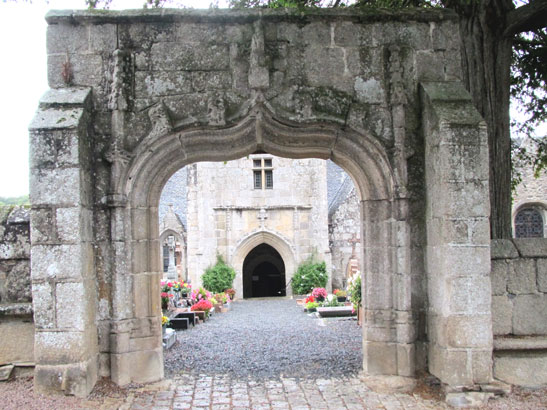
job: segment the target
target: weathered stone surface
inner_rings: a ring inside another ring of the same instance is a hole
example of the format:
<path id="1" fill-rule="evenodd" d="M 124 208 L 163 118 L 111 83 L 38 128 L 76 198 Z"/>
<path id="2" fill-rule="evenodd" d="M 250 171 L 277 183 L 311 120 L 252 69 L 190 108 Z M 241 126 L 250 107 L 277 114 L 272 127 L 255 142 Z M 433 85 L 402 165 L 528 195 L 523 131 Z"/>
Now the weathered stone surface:
<path id="1" fill-rule="evenodd" d="M 22 303 L 31 301 L 29 260 L 30 254 L 29 210 L 23 207 L 0 207 L 0 304 Z"/>
<path id="2" fill-rule="evenodd" d="M 517 238 L 512 240 L 513 241 L 521 256 L 526 257 L 545 257 L 547 254 L 547 238 Z"/>
<path id="3" fill-rule="evenodd" d="M 517 250 L 511 239 L 495 239 L 491 241 L 491 255 L 492 259 L 500 259 L 517 258 L 519 255 Z"/>
<path id="4" fill-rule="evenodd" d="M 492 325 L 493 335 L 502 335 L 511 334 L 513 329 L 512 323 L 513 323 L 512 317 L 513 305 L 512 301 L 508 297 L 504 295 L 505 296 L 492 296 Z"/>
<path id="5" fill-rule="evenodd" d="M 507 291 L 507 284 L 509 272 L 510 270 L 512 275 L 514 274 L 508 261 L 504 259 L 499 260 L 492 260 L 491 282 L 492 290 L 492 295 L 506 295 Z"/>
<path id="6" fill-rule="evenodd" d="M 513 310 L 513 333 L 516 335 L 543 335 L 547 334 L 547 311 L 547 295 L 543 294 L 538 294 L 534 295 L 521 295 L 513 300 L 514 307 Z"/>
<path id="7" fill-rule="evenodd" d="M 547 355 L 540 351 L 536 353 L 528 352 L 496 353 L 494 356 L 494 378 L 512 384 L 532 388 L 543 386 L 547 383 Z"/>
<path id="8" fill-rule="evenodd" d="M 0 343 L 0 363 L 34 362 L 34 334 L 35 330 L 34 325 L 31 319 L 32 316 L 28 316 L 23 320 L 18 320 L 14 318 L 9 320 L 4 319 L 0 320 L 0 333 L 2 336 L 2 343 Z"/>
<path id="9" fill-rule="evenodd" d="M 532 259 L 522 259 L 511 260 L 509 263 L 510 266 L 507 277 L 507 289 L 508 293 L 517 294 L 531 294 L 536 293 L 536 262 Z"/>
<path id="10" fill-rule="evenodd" d="M 547 258 L 538 258 L 536 264 L 537 262 L 537 279 L 538 291 L 545 293 L 547 293 Z"/>

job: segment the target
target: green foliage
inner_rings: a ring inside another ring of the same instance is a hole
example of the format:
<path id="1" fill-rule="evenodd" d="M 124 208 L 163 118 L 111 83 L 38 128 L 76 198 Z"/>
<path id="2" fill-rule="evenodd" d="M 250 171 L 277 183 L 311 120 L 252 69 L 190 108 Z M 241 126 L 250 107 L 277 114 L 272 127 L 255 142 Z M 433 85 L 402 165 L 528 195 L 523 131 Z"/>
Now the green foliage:
<path id="1" fill-rule="evenodd" d="M 361 276 L 360 272 L 356 272 L 350 279 L 348 283 L 348 289 L 351 295 L 350 298 L 351 302 L 356 306 L 362 305 L 362 295 Z"/>
<path id="2" fill-rule="evenodd" d="M 326 262 L 315 262 L 312 257 L 300 265 L 292 280 L 292 289 L 294 294 L 298 294 L 300 295 L 310 293 L 313 288 L 321 287 L 325 287 L 327 283 L 328 277 L 326 270 Z"/>
<path id="3" fill-rule="evenodd" d="M 317 302 L 308 302 L 306 305 L 306 309 L 310 310 L 311 309 L 317 309 L 315 308 L 319 307 L 319 303 Z"/>
<path id="4" fill-rule="evenodd" d="M 215 265 L 206 269 L 205 273 L 202 276 L 202 280 L 204 288 L 211 292 L 216 293 L 224 292 L 227 289 L 231 288 L 236 274 L 233 268 L 226 264 L 221 256 L 217 254 L 217 261 Z"/>
<path id="5" fill-rule="evenodd" d="M 29 205 L 29 198 L 28 194 L 23 196 L 17 197 L 0 197 L 0 206 L 19 205 Z"/>

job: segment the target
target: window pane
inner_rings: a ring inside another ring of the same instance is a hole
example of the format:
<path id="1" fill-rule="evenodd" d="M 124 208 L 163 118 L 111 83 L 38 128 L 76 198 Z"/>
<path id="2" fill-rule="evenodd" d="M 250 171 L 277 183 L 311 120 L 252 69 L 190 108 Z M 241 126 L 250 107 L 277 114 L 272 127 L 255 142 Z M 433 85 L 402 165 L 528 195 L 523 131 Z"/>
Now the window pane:
<path id="1" fill-rule="evenodd" d="M 260 159 L 258 160 L 253 160 L 253 167 L 258 168 L 262 167 L 261 166 L 261 161 Z"/>
<path id="2" fill-rule="evenodd" d="M 272 167 L 272 159 L 266 159 L 264 160 L 265 164 L 265 167 Z"/>
<path id="3" fill-rule="evenodd" d="M 262 187 L 262 182 L 261 171 L 254 171 L 254 188 L 257 189 L 261 189 Z"/>
<path id="4" fill-rule="evenodd" d="M 543 219 L 540 213 L 536 209 L 529 208 L 519 211 L 515 219 L 515 237 L 520 238 L 543 237 Z"/>
<path id="5" fill-rule="evenodd" d="M 266 188 L 268 189 L 272 189 L 273 187 L 273 173 L 270 169 L 270 171 L 265 171 L 266 184 Z"/>

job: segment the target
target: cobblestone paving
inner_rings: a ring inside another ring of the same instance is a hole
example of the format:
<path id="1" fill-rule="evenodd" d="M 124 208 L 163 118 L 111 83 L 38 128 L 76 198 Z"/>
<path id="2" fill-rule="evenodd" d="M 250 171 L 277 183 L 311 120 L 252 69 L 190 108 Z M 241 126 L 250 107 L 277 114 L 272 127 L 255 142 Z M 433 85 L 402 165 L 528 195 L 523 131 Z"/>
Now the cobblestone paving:
<path id="1" fill-rule="evenodd" d="M 263 298 L 236 302 L 229 313 L 217 316 L 191 330 L 178 333 L 178 343 L 164 355 L 168 380 L 133 393 L 126 399 L 125 407 L 133 410 L 148 409 L 164 410 L 199 409 L 237 410 L 288 409 L 294 410 L 307 409 L 319 410 L 324 409 L 435 409 L 446 408 L 444 403 L 409 394 L 382 394 L 374 392 L 361 380 L 358 372 L 361 366 L 361 329 L 355 321 L 318 319 L 303 313 L 293 300 L 285 298 Z M 231 348 L 227 348 L 220 340 L 229 340 Z"/>
<path id="2" fill-rule="evenodd" d="M 336 379 L 323 379 L 309 380 L 292 378 L 260 381 L 253 380 L 235 379 L 229 376 L 185 375 L 161 383 L 154 388 L 137 392 L 128 398 L 124 407 L 133 410 L 180 410 L 184 409 L 203 410 L 238 410 L 251 409 L 256 410 L 279 409 L 302 410 L 306 409 L 317 410 L 340 410 L 375 409 L 394 410 L 417 409 L 444 409 L 448 408 L 443 402 L 423 399 L 417 395 L 407 394 L 382 394 L 371 391 L 359 377 Z"/>

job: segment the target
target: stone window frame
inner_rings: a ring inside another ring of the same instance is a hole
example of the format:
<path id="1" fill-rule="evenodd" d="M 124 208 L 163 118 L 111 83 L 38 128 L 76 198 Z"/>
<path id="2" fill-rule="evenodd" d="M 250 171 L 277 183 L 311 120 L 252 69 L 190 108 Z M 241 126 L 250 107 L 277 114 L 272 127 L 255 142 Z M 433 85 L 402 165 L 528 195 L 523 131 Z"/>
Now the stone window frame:
<path id="1" fill-rule="evenodd" d="M 545 238 L 546 236 L 547 210 L 543 204 L 533 203 L 522 203 L 513 214 L 513 238 Z M 541 219 L 541 236 L 519 236 L 517 229 L 517 219 L 521 213 L 527 211 L 532 211 L 536 212 Z"/>
<path id="2" fill-rule="evenodd" d="M 257 157 L 252 158 L 253 164 L 253 189 L 258 190 L 273 189 L 273 157 Z"/>

